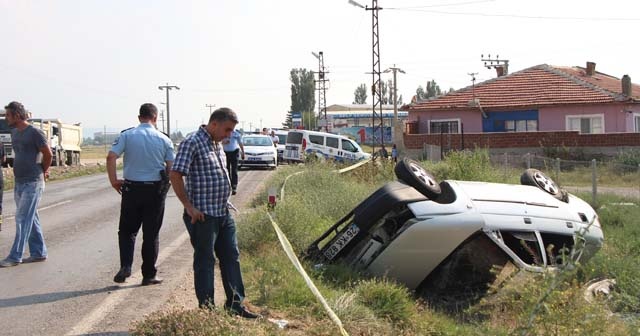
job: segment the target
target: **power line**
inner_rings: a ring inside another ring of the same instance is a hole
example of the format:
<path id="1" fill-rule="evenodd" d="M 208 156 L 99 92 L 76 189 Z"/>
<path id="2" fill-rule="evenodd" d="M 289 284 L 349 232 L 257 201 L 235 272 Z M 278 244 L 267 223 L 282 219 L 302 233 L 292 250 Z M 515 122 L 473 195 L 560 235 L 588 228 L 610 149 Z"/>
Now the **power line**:
<path id="1" fill-rule="evenodd" d="M 435 14 L 468 16 L 491 17 L 513 18 L 524 19 L 553 20 L 565 20 L 588 21 L 640 21 L 640 18 L 605 17 L 568 17 L 534 16 L 529 15 L 507 14 L 495 14 L 476 12 L 455 12 L 432 10 L 408 9 L 398 8 L 394 8 L 395 10 L 402 11 L 408 11 L 430 13 Z"/>

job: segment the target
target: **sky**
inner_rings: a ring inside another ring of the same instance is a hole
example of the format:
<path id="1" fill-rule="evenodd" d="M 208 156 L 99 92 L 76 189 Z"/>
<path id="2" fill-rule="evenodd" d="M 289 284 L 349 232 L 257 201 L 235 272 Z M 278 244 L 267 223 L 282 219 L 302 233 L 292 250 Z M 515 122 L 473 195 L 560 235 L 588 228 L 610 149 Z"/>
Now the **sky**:
<path id="1" fill-rule="evenodd" d="M 20 101 L 37 118 L 57 118 L 68 123 L 82 123 L 87 137 L 100 130 L 117 131 L 136 125 L 139 106 L 149 101 L 165 112 L 166 93 L 157 86 L 169 84 L 181 88 L 170 92 L 171 131 L 191 132 L 208 119 L 210 105 L 230 107 L 238 113 L 241 128 L 280 127 L 290 107 L 290 70 L 295 67 L 318 71 L 318 61 L 311 53 L 323 51 L 328 87 L 326 94 L 327 105 L 353 103 L 355 88 L 363 83 L 370 88 L 372 81 L 372 42 L 372 12 L 349 4 L 347 0 L 210 0 L 206 1 L 140 0 L 0 0 L 0 107 L 14 100 Z M 587 61 L 596 62 L 596 70 L 619 78 L 628 73 L 634 83 L 640 83 L 640 48 L 637 37 L 640 20 L 640 2 L 621 0 L 598 1 L 450 0 L 379 0 L 379 36 L 381 69 L 397 66 L 407 73 L 398 75 L 398 92 L 407 103 L 419 87 L 434 79 L 442 89 L 458 89 L 471 85 L 471 73 L 475 73 L 476 83 L 495 78 L 495 70 L 485 68 L 480 55 L 509 60 L 509 73 L 540 64 L 584 67 Z M 358 0 L 361 4 L 371 6 L 371 1 Z M 392 78 L 391 74 L 383 74 L 384 81 Z"/>

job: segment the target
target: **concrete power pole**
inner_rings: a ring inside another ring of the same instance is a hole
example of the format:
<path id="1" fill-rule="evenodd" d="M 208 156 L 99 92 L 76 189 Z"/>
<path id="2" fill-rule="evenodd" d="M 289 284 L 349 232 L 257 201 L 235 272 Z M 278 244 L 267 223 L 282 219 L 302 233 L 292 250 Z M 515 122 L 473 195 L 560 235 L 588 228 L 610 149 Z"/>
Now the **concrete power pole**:
<path id="1" fill-rule="evenodd" d="M 398 108 L 397 104 L 398 100 L 397 91 L 397 73 L 399 72 L 406 75 L 405 71 L 395 66 L 395 63 L 394 66 L 387 69 L 383 72 L 386 73 L 393 72 L 393 88 L 394 92 L 393 96 L 394 114 L 393 120 L 392 135 L 393 141 L 396 145 L 399 151 L 404 149 L 401 125 L 398 118 Z"/>
<path id="2" fill-rule="evenodd" d="M 177 90 L 181 89 L 177 86 L 172 86 L 167 83 L 166 85 L 157 87 L 160 90 L 166 90 L 166 107 L 167 113 L 166 117 L 167 123 L 167 133 L 170 137 L 171 136 L 170 129 L 170 112 L 169 95 L 169 91 L 173 89 L 177 89 Z"/>

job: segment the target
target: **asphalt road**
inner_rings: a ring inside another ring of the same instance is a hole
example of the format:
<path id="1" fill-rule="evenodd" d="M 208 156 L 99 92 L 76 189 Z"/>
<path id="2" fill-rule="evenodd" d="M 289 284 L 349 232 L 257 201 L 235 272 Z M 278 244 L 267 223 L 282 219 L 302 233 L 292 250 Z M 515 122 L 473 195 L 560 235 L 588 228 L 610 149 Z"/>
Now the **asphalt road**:
<path id="1" fill-rule="evenodd" d="M 0 268 L 0 335 L 125 335 L 132 322 L 160 308 L 171 295 L 172 291 L 182 285 L 192 265 L 192 250 L 181 218 L 182 206 L 171 190 L 168 196 L 164 222 L 160 235 L 160 253 L 158 263 L 159 276 L 166 280 L 162 285 L 142 287 L 140 270 L 142 233 L 138 235 L 132 275 L 125 284 L 115 284 L 112 279 L 119 268 L 117 236 L 120 196 L 110 187 L 106 174 L 102 175 L 83 177 L 47 184 L 39 210 L 49 254 L 47 262 L 25 264 L 8 268 Z M 240 172 L 239 193 L 230 200 L 242 211 L 272 171 L 252 170 Z M 4 221 L 0 235 L 0 258 L 6 257 L 13 242 L 15 231 L 13 192 L 9 191 L 4 194 Z M 219 290 L 216 298 L 224 299 Z"/>

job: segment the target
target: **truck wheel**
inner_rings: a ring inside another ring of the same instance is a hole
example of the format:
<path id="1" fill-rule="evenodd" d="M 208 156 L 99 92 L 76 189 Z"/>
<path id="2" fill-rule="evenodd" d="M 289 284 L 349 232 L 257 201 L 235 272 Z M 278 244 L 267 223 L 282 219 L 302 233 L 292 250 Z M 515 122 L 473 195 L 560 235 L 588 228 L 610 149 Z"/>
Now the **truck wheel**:
<path id="1" fill-rule="evenodd" d="M 426 170 L 417 162 L 408 158 L 405 158 L 398 162 L 394 169 L 397 178 L 405 182 L 430 199 L 435 200 L 442 193 L 440 186 L 436 181 L 435 177 L 430 172 Z"/>

